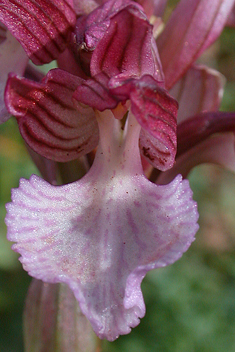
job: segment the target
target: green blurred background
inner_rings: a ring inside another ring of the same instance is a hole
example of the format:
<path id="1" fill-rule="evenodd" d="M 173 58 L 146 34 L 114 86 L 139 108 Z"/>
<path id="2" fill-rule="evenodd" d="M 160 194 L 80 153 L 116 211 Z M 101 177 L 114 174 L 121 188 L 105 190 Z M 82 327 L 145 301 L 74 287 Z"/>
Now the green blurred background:
<path id="1" fill-rule="evenodd" d="M 148 274 L 142 285 L 147 311 L 139 326 L 133 330 L 131 334 L 121 337 L 113 343 L 104 342 L 104 351 L 109 352 L 123 351 L 146 352 L 150 351 L 167 352 L 231 352 L 235 351 L 235 175 L 218 167 L 210 165 L 204 165 L 194 169 L 189 177 L 191 186 L 194 192 L 194 198 L 198 203 L 200 218 L 200 229 L 197 235 L 197 239 L 179 261 L 167 268 L 156 270 Z M 28 178 L 33 173 L 38 173 L 27 153 L 18 131 L 16 122 L 12 119 L 0 126 L 0 352 L 23 352 L 22 323 L 22 315 L 25 296 L 31 279 L 23 270 L 17 259 L 17 255 L 10 250 L 11 244 L 6 241 L 6 227 L 4 223 L 5 211 L 4 204 L 10 200 L 10 189 L 18 186 L 19 178 L 24 177 Z M 223 110 L 235 110 L 235 30 L 226 28 L 221 37 L 203 57 L 204 62 L 222 72 L 228 78 L 222 106 Z"/>

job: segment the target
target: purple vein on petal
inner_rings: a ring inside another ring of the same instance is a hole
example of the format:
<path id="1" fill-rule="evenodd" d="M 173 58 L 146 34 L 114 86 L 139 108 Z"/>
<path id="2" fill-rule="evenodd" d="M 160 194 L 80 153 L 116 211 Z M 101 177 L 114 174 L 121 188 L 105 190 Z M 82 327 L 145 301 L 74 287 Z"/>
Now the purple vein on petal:
<path id="1" fill-rule="evenodd" d="M 109 26 L 103 36 L 99 41 L 93 53 L 91 61 L 91 74 L 95 75 L 101 72 L 105 72 L 110 77 L 118 75 L 126 77 L 141 77 L 142 75 L 149 74 L 159 81 L 163 81 L 163 74 L 157 50 L 152 40 L 152 27 L 142 13 L 137 11 L 133 12 L 124 9 L 111 18 Z"/>
<path id="2" fill-rule="evenodd" d="M 176 151 L 176 132 L 178 104 L 175 99 L 170 96 L 167 91 L 160 87 L 157 81 L 151 76 L 145 75 L 138 79 L 131 79 L 120 81 L 120 78 L 110 80 L 110 88 L 113 93 L 125 99 L 129 98 L 131 102 L 131 110 L 142 128 L 140 136 L 140 147 L 143 155 L 152 165 L 159 169 L 164 171 L 172 166 L 174 162 Z"/>
<path id="3" fill-rule="evenodd" d="M 198 114 L 186 120 L 179 124 L 177 133 L 178 139 L 178 147 L 177 154 L 178 156 L 188 151 L 193 147 L 212 135 L 217 133 L 221 133 L 234 131 L 235 127 L 235 112 L 206 112 L 204 113 Z"/>
<path id="4" fill-rule="evenodd" d="M 170 89 L 196 60 L 218 37 L 225 26 L 228 15 L 230 12 L 234 3 L 234 0 L 181 0 L 172 14 L 164 30 L 157 40 L 157 43 L 162 63 L 165 76 L 167 89 Z"/>
<path id="5" fill-rule="evenodd" d="M 5 93 L 5 101 L 8 109 L 17 119 L 22 136 L 31 148 L 38 153 L 50 159 L 58 161 L 68 161 L 86 154 L 96 147 L 98 140 L 98 127 L 93 110 L 88 107 L 82 107 L 81 105 L 73 103 L 73 93 L 77 87 L 84 80 L 58 69 L 50 71 L 41 83 L 34 82 L 14 76 L 11 76 L 8 81 Z"/>
<path id="6" fill-rule="evenodd" d="M 48 1 L 42 0 L 37 1 L 31 0 L 27 0 L 23 2 L 16 0 L 0 0 L 0 19 L 8 28 L 16 38 L 22 45 L 26 53 L 35 64 L 40 64 L 47 63 L 57 58 L 60 53 L 64 50 L 67 44 L 68 36 L 75 25 L 76 17 L 70 1 L 63 0 L 58 2 L 52 0 Z"/>
<path id="7" fill-rule="evenodd" d="M 195 65 L 188 69 L 186 73 L 174 86 L 170 91 L 170 94 L 177 100 L 179 104 L 179 108 L 177 120 L 178 124 L 187 118 L 200 113 L 208 111 L 216 111 L 219 109 L 220 105 L 223 95 L 223 90 L 225 83 L 225 77 L 217 71 L 213 69 L 207 67 L 203 65 Z"/>

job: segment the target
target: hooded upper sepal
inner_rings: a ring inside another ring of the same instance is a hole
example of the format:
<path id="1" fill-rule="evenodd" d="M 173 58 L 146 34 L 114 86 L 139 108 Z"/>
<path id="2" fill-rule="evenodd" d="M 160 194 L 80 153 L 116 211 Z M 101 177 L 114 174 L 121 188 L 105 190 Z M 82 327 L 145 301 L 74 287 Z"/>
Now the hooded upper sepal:
<path id="1" fill-rule="evenodd" d="M 124 0 L 109 0 L 93 11 L 87 16 L 83 16 L 78 19 L 74 36 L 74 51 L 86 73 L 90 72 L 90 76 L 95 76 L 101 72 L 105 73 L 110 77 L 118 75 L 129 77 L 140 77 L 145 74 L 149 74 L 159 81 L 163 81 L 164 77 L 156 45 L 153 39 L 153 33 L 152 26 L 149 22 L 141 6 L 134 1 Z"/>

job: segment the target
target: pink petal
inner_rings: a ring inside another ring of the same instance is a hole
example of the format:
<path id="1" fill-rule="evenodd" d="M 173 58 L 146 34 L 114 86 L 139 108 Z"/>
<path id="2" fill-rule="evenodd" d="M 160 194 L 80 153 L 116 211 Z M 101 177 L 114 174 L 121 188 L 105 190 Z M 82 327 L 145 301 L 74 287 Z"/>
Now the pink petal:
<path id="1" fill-rule="evenodd" d="M 14 76 L 10 77 L 6 88 L 5 99 L 8 109 L 18 120 L 20 131 L 24 139 L 32 149 L 41 155 L 47 158 L 58 161 L 68 161 L 77 158 L 90 152 L 98 143 L 98 128 L 94 112 L 91 108 L 77 105 L 77 110 L 72 102 L 72 95 L 76 88 L 83 80 L 58 69 L 50 71 L 41 83 L 34 82 Z"/>
<path id="2" fill-rule="evenodd" d="M 178 104 L 164 89 L 160 88 L 151 76 L 145 76 L 140 80 L 133 80 L 133 86 L 130 92 L 131 107 L 132 111 L 140 125 L 154 137 L 158 139 L 166 145 L 170 149 L 176 147 L 176 119 L 178 108 Z"/>
<path id="3" fill-rule="evenodd" d="M 9 31 L 4 31 L 4 27 L 1 27 L 2 39 L 5 34 L 5 39 L 0 44 L 0 123 L 2 123 L 9 119 L 11 115 L 8 112 L 5 106 L 4 99 L 4 93 L 5 87 L 9 72 L 13 71 L 21 75 L 24 73 L 28 60 L 28 58 L 25 53 L 21 46 L 15 38 L 11 35 Z"/>
<path id="4" fill-rule="evenodd" d="M 72 0 L 62 0 L 58 1 L 54 0 L 37 0 L 37 2 L 30 0 L 24 0 L 23 2 L 19 0 L 0 0 L 0 19 L 8 28 L 20 43 L 31 60 L 36 64 L 41 64 L 50 62 L 58 57 L 58 56 L 66 47 L 71 30 L 75 25 L 76 17 L 72 6 L 73 2 Z"/>
<path id="5" fill-rule="evenodd" d="M 107 75 L 103 73 L 101 73 L 91 78 L 82 82 L 77 88 L 73 95 L 73 98 L 82 103 L 100 111 L 104 111 L 106 109 L 114 109 L 120 101 L 119 97 L 112 94 L 109 89 L 109 79 Z"/>
<path id="6" fill-rule="evenodd" d="M 235 172 L 235 137 L 233 132 L 227 132 L 213 135 L 187 151 L 187 152 L 176 158 L 176 162 L 173 168 L 164 173 L 161 173 L 157 180 L 157 184 L 167 184 L 170 182 L 180 173 L 185 177 L 186 177 L 192 169 L 198 165 L 206 163 L 211 163 L 219 165 L 226 168 L 232 172 Z"/>
<path id="7" fill-rule="evenodd" d="M 225 84 L 225 80 L 224 76 L 217 71 L 201 65 L 202 66 L 194 66 L 188 69 L 186 73 L 173 87 L 169 93 L 177 100 L 179 104 L 179 108 L 177 118 L 177 122 L 178 124 L 187 118 L 194 115 L 198 114 L 202 112 L 211 111 L 216 111 L 219 109 L 223 94 L 223 89 Z"/>
<path id="8" fill-rule="evenodd" d="M 144 14 L 136 9 L 132 9 L 130 10 L 126 9 L 119 12 L 113 17 L 110 19 L 109 24 L 102 35 L 102 37 L 98 42 L 92 55 L 90 67 L 91 73 L 93 76 L 101 72 L 105 72 L 110 77 L 120 75 L 127 78 L 134 77 L 140 77 L 146 74 L 152 75 L 157 81 L 164 81 L 162 70 L 155 42 L 153 38 L 152 28 Z"/>
<path id="9" fill-rule="evenodd" d="M 112 92 L 124 97 L 125 95 L 131 100 L 131 109 L 142 128 L 140 136 L 140 146 L 142 153 L 153 166 L 164 171 L 173 166 L 176 152 L 176 129 L 177 123 L 176 119 L 178 106 L 177 102 L 163 89 L 158 84 L 152 77 L 147 75 L 138 80 L 132 80 L 132 79 L 121 82 L 117 79 L 112 79 L 109 84 Z"/>
<path id="10" fill-rule="evenodd" d="M 235 170 L 235 145 L 234 141 L 235 119 L 235 113 L 223 112 L 211 112 L 209 113 L 203 113 L 186 120 L 179 124 L 177 137 L 178 139 L 178 151 L 174 167 L 166 172 L 161 174 L 157 179 L 157 184 L 166 184 L 172 181 L 176 175 L 181 174 L 186 177 L 191 170 L 196 166 L 203 163 L 214 163 L 224 167 L 234 172 Z"/>
<path id="11" fill-rule="evenodd" d="M 99 118 L 100 136 L 100 143 L 93 166 L 85 177 L 79 181 L 65 186 L 56 187 L 33 175 L 29 181 L 22 179 L 19 188 L 12 193 L 12 203 L 7 205 L 8 214 L 6 220 L 8 227 L 8 239 L 17 243 L 12 248 L 21 254 L 21 262 L 30 275 L 47 282 L 63 282 L 68 284 L 80 303 L 81 309 L 88 318 L 99 337 L 114 340 L 120 334 L 128 334 L 131 328 L 137 325 L 145 313 L 145 308 L 140 286 L 142 279 L 149 270 L 170 264 L 181 257 L 193 240 L 198 227 L 196 223 L 198 218 L 195 202 L 192 201 L 192 194 L 187 180 L 182 182 L 180 175 L 168 186 L 156 186 L 144 177 L 139 156 L 138 141 L 140 128 L 132 118 L 124 132 L 122 143 L 120 145 L 121 127 L 118 122 L 106 112 Z"/>
<path id="12" fill-rule="evenodd" d="M 176 148 L 176 136 L 175 140 L 173 144 L 171 139 L 168 140 L 167 136 L 164 132 L 164 130 L 158 132 L 158 138 L 154 138 L 147 130 L 142 129 L 140 135 L 140 149 L 141 153 L 146 160 L 153 166 L 157 169 L 163 171 L 167 170 L 173 166 L 175 162 Z"/>
<path id="13" fill-rule="evenodd" d="M 157 43 L 165 76 L 167 89 L 170 89 L 176 82 L 202 53 L 207 48 L 217 39 L 225 25 L 229 14 L 234 4 L 234 0 L 181 0 L 168 22 L 165 29 L 158 39 Z"/>
<path id="14" fill-rule="evenodd" d="M 178 125 L 177 136 L 178 143 L 177 150 L 177 156 L 181 155 L 210 136 L 217 133 L 228 132 L 235 130 L 235 112 L 209 112 L 205 113 L 202 113 L 187 119 Z"/>

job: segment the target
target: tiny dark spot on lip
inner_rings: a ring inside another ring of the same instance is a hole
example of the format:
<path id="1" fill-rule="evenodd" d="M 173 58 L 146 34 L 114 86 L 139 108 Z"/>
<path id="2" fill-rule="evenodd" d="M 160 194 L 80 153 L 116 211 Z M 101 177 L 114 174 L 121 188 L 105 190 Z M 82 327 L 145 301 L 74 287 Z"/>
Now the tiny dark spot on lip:
<path id="1" fill-rule="evenodd" d="M 161 165 L 165 165 L 167 161 L 166 159 L 158 158 L 158 160 Z"/>
<path id="2" fill-rule="evenodd" d="M 143 147 L 143 152 L 144 156 L 146 156 L 149 160 L 153 161 L 154 159 L 155 158 L 151 156 L 149 152 L 150 148 L 148 147 L 149 148 Z"/>

